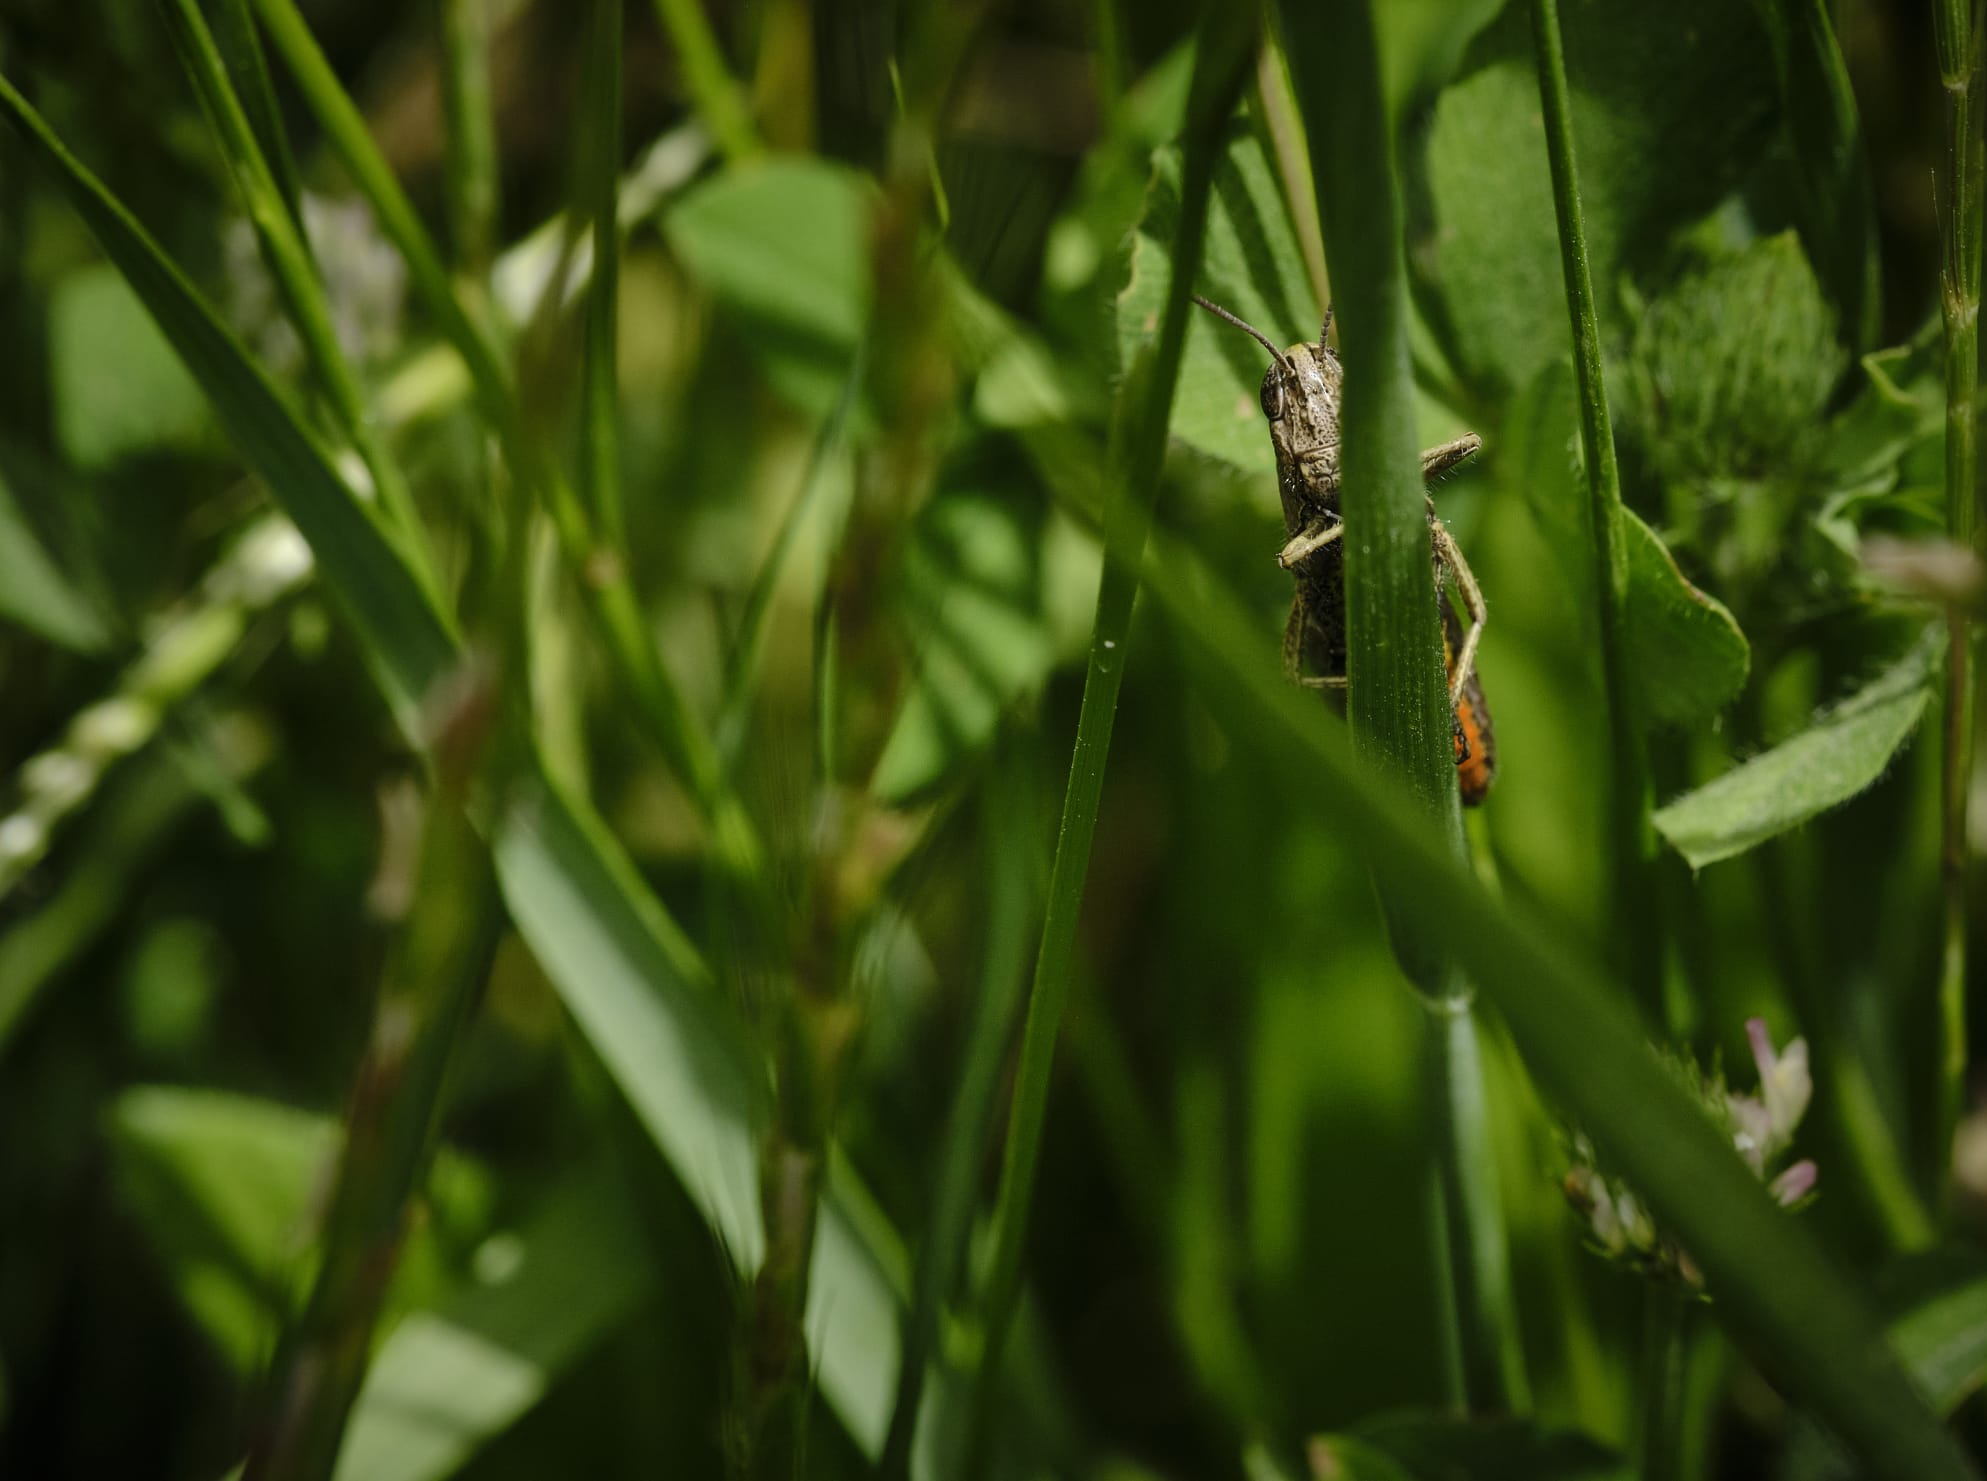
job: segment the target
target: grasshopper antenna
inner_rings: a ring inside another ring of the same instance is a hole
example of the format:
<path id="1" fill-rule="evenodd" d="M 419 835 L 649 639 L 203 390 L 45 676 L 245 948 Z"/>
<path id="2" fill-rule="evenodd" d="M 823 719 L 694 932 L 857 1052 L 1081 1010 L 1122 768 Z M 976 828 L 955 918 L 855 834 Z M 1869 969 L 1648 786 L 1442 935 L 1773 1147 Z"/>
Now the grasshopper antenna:
<path id="1" fill-rule="evenodd" d="M 1334 306 L 1328 305 L 1324 311 L 1319 340 L 1320 349 L 1328 348 L 1328 344 L 1330 333 L 1334 319 Z"/>
<path id="2" fill-rule="evenodd" d="M 1241 329 L 1262 344 L 1270 353 L 1273 359 L 1288 372 L 1294 369 L 1285 353 L 1260 331 L 1228 310 L 1197 294 L 1192 294 L 1193 302 L 1230 324 Z"/>

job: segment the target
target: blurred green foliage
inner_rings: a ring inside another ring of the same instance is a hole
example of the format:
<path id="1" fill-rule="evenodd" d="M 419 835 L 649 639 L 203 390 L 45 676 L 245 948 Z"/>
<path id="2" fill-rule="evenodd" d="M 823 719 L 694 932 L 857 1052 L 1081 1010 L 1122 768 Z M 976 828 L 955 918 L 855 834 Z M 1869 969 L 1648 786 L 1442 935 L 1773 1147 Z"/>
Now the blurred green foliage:
<path id="1" fill-rule="evenodd" d="M 159 14 L 21 0 L 0 16 L 0 72 L 133 218 L 78 222 L 88 191 L 12 130 L 0 150 L 0 762 L 0 1475 L 220 1477 L 243 1458 L 322 1260 L 319 1221 L 397 1023 L 375 1000 L 407 928 L 383 904 L 383 791 L 438 767 L 421 709 L 466 642 L 497 656 L 502 759 L 470 789 L 509 912 L 430 1114 L 439 1151 L 412 1201 L 336 1474 L 344 1479 L 720 1473 L 738 1465 L 754 1399 L 796 1401 L 805 1475 L 864 1475 L 885 1443 L 912 1309 L 932 1358 L 912 1470 L 952 1475 L 968 1429 L 1019 991 L 1035 953 L 1098 576 L 1113 397 L 1162 314 L 1177 226 L 1194 7 L 734 5 L 709 12 L 749 110 L 713 149 L 678 7 L 631 7 L 615 55 L 626 90 L 611 365 L 620 519 L 570 520 L 596 263 L 584 216 L 585 6 L 448 0 L 453 49 L 432 8 L 341 0 L 303 14 L 427 231 L 470 247 L 437 285 L 409 278 L 324 133 L 323 97 L 269 55 L 327 299 L 376 436 L 412 492 L 419 528 L 397 527 L 285 315 Z M 1862 539 L 1939 532 L 1944 448 L 1929 177 L 1940 115 L 1926 21 L 1909 5 L 1850 0 L 1816 47 L 1802 5 L 1565 5 L 1574 118 L 1629 504 L 1632 663 L 1660 792 L 1662 973 L 1690 1052 L 1742 1064 L 1748 1016 L 1813 1041 L 1821 1198 L 1802 1216 L 1842 1263 L 1873 1273 L 1900 1352 L 1945 1409 L 1986 1373 L 1976 1126 L 1948 1209 L 1937 1205 L 1933 748 L 1913 743 L 1939 692 L 1935 613 L 1862 568 Z M 1567 1128 L 1486 1014 L 1489 1122 L 1535 1413 L 1462 1422 L 1443 1414 L 1446 1326 L 1429 1205 L 1428 1019 L 1402 982 L 1370 884 L 1374 841 L 1330 828 L 1257 723 L 1215 702 L 1206 645 L 1146 604 L 1133 621 L 1024 1265 L 1026 1294 L 997 1392 L 1001 1475 L 1617 1477 L 1638 1421 L 1639 1281 L 1591 1257 L 1561 1194 Z M 1434 492 L 1490 599 L 1482 671 L 1498 723 L 1500 777 L 1474 833 L 1480 872 L 1581 960 L 1608 941 L 1599 703 L 1570 348 L 1525 4 L 1376 5 L 1407 211 L 1418 421 L 1426 443 L 1477 429 L 1487 449 Z M 1188 325 L 1157 520 L 1277 643 L 1288 587 L 1256 344 L 1197 314 Z M 1312 338 L 1323 306 L 1302 248 L 1311 198 L 1258 87 L 1225 128 L 1196 287 L 1283 342 Z M 1715 1300 L 1691 1341 L 1695 1475 L 1821 1477 L 1848 1465 L 1717 1330 Z M 715 758 L 701 783 L 658 740 L 656 693 L 629 670 L 631 634 Z M 255 586 L 242 538 L 288 515 L 312 542 L 314 569 Z M 507 413 L 476 388 L 437 290 L 500 349 Z M 219 636 L 166 684 L 145 664 L 195 620 Z M 804 1226 L 791 1311 L 754 1271 Z M 1836 81 L 1862 111 L 1841 169 L 1842 118 L 1806 111 Z M 484 66 L 495 159 L 463 138 Z M 1883 348 L 1864 354 L 1862 283 L 1876 281 Z M 287 7 L 212 0 L 215 27 Z M 1948 1258 L 1902 1257 L 1936 1215 Z M 624 582 L 632 630 L 600 597 Z"/>

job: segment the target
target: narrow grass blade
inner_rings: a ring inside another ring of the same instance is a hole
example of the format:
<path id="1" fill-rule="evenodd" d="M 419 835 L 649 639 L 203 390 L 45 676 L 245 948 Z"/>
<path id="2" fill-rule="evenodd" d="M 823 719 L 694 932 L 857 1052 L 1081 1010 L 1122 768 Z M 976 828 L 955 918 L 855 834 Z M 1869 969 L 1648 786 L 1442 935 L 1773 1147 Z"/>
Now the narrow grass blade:
<path id="1" fill-rule="evenodd" d="M 759 152 L 760 144 L 753 125 L 744 88 L 730 70 L 700 0 L 655 0 L 656 14 L 674 50 L 685 83 L 706 126 L 724 153 L 733 160 L 748 159 Z"/>
<path id="2" fill-rule="evenodd" d="M 405 480 L 375 431 L 357 379 L 338 342 L 320 275 L 294 203 L 285 198 L 283 188 L 195 0 L 165 0 L 162 7 L 183 66 L 193 82 L 271 274 L 341 432 L 365 461 L 375 492 L 392 521 L 395 537 L 414 569 L 432 590 L 433 580 L 420 519 Z"/>
<path id="3" fill-rule="evenodd" d="M 1028 1004 L 995 1217 L 996 1245 L 983 1303 L 986 1339 L 978 1385 L 971 1465 L 986 1467 L 1002 1354 L 1019 1295 L 1021 1262 L 1045 1120 L 1055 1050 L 1073 966 L 1076 933 L 1138 583 L 1136 560 L 1151 521 L 1190 306 L 1189 294 L 1206 227 L 1210 189 L 1219 150 L 1219 132 L 1241 88 L 1255 32 L 1253 12 L 1216 9 L 1200 29 L 1186 130 L 1175 269 L 1157 334 L 1134 362 L 1120 391 L 1113 433 L 1111 503 L 1106 517 L 1116 538 L 1099 586 L 1094 629 L 1049 890 L 1047 911 Z"/>
<path id="4" fill-rule="evenodd" d="M 1936 49 L 1947 104 L 1947 149 L 1938 180 L 1943 217 L 1942 301 L 1946 338 L 1946 454 L 1947 532 L 1952 541 L 1977 553 L 1987 546 L 1987 521 L 1980 520 L 1977 466 L 1979 315 L 1982 269 L 1983 145 L 1980 108 L 1973 94 L 1981 78 L 1978 0 L 1937 0 L 1933 8 Z M 1931 1151 L 1932 1173 L 1943 1200 L 1950 1184 L 1952 1139 L 1966 1092 L 1967 1050 L 1968 816 L 1975 734 L 1975 662 L 1966 607 L 1956 604 L 1949 611 L 1941 808 L 1941 857 L 1945 907 L 1945 941 L 1940 990 L 1941 1076 L 1935 1139 Z"/>
<path id="5" fill-rule="evenodd" d="M 1873 192 L 1854 93 L 1826 0 L 1756 0 L 1772 46 L 1799 193 L 1803 239 L 1835 306 L 1853 351 L 1860 354 L 1875 347 L 1880 329 L 1881 267 Z"/>
<path id="6" fill-rule="evenodd" d="M 1628 667 L 1629 550 L 1604 370 L 1598 309 L 1591 275 L 1572 129 L 1572 115 L 1557 0 L 1532 0 L 1532 18 L 1541 98 L 1580 401 L 1582 439 L 1590 498 L 1589 537 L 1609 746 L 1608 811 L 1613 927 L 1620 944 L 1616 957 L 1652 1022 L 1664 1023 L 1661 942 L 1652 905 L 1656 895 L 1649 877 L 1651 786 L 1646 748 Z"/>
<path id="7" fill-rule="evenodd" d="M 484 282 L 494 259 L 500 191 L 490 64 L 493 0 L 441 0 L 442 73 L 447 159 L 446 179 L 453 264 L 458 273 L 474 282 Z M 248 0 L 229 0 L 234 5 L 245 5 Z"/>
<path id="8" fill-rule="evenodd" d="M 216 0 L 211 9 L 212 26 L 222 58 L 289 214 L 300 233 L 303 228 L 299 175 L 277 105 L 273 85 L 246 0 Z"/>
<path id="9" fill-rule="evenodd" d="M 407 261 L 412 285 L 446 337 L 462 355 L 487 413 L 496 426 L 510 430 L 513 419 L 509 382 L 502 360 L 487 330 L 474 321 L 462 303 L 435 244 L 371 136 L 364 119 L 339 82 L 292 0 L 251 0 L 264 27 L 288 67 L 330 145 L 372 208 L 381 228 Z"/>
<path id="10" fill-rule="evenodd" d="M 626 561 L 626 542 L 621 490 L 616 361 L 620 236 L 617 214 L 618 172 L 621 139 L 622 11 L 620 0 L 592 0 L 586 49 L 585 92 L 590 104 L 582 150 L 583 204 L 591 223 L 592 271 L 587 288 L 581 394 L 580 492 L 598 537 L 612 556 Z"/>
<path id="11" fill-rule="evenodd" d="M 928 1222 L 918 1257 L 914 1299 L 907 1320 L 888 1436 L 878 1470 L 882 1481 L 908 1481 L 929 1356 L 935 1348 L 940 1322 L 966 1260 L 978 1179 L 1026 970 L 1024 946 L 1031 905 L 1032 837 L 1013 820 L 1035 814 L 1016 760 L 998 760 L 987 791 L 984 835 L 988 842 L 985 955 L 962 1072 L 941 1145 Z"/>

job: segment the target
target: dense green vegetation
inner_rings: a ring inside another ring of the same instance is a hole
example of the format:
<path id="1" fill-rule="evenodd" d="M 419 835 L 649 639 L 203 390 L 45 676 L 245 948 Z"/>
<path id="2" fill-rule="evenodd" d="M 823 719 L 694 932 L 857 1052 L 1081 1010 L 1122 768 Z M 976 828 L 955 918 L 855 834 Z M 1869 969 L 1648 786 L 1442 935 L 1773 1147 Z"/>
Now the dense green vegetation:
<path id="1" fill-rule="evenodd" d="M 1511 1478 L 1968 1477 L 1987 1435 L 1987 1116 L 1977 1106 L 1974 670 L 1981 165 L 1977 16 L 1960 0 L 1369 0 L 1206 8 L 482 0 L 173 0 L 95 12 L 16 0 L 0 37 L 0 1035 L 0 1475 L 394 1479 L 575 1475 Z M 1198 292 L 1285 344 L 1312 341 L 1329 303 L 1342 364 L 1347 702 L 1287 682 L 1278 655 L 1290 590 L 1259 343 L 1192 307 Z M 1482 809 L 1461 809 L 1417 451 L 1473 429 L 1485 448 L 1432 490 L 1489 601 L 1480 672 L 1496 721 L 1498 776 Z"/>

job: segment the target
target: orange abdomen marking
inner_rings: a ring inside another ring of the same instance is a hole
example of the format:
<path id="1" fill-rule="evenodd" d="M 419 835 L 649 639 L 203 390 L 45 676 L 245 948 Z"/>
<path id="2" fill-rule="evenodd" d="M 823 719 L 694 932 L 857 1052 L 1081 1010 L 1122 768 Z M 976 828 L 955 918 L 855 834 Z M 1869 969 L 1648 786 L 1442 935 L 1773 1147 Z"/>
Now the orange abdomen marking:
<path id="1" fill-rule="evenodd" d="M 1474 684 L 1468 684 L 1458 702 L 1455 712 L 1455 743 L 1461 799 L 1465 806 L 1478 805 L 1484 800 L 1495 773 L 1495 749 L 1489 714 L 1481 694 Z"/>

